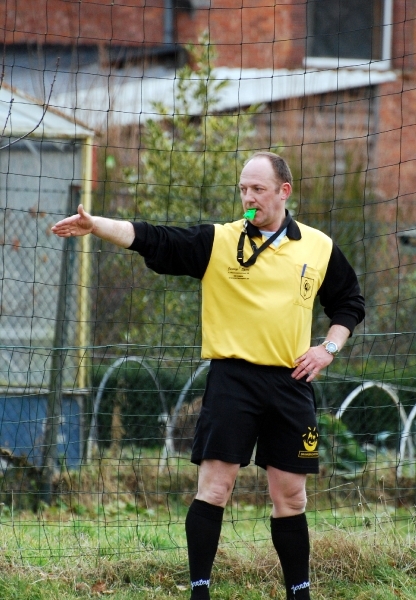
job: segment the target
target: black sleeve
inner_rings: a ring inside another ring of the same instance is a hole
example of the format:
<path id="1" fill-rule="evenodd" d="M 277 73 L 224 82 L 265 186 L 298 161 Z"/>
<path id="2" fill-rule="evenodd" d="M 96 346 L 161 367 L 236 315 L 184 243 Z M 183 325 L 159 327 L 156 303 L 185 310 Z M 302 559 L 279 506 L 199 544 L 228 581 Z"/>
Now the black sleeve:
<path id="1" fill-rule="evenodd" d="M 143 256 L 147 267 L 160 274 L 181 275 L 187 275 L 201 280 L 210 260 L 215 230 L 214 225 L 209 224 L 193 226 L 188 228 L 184 228 L 165 226 L 154 226 L 144 222 L 133 222 L 135 233 L 135 238 L 129 249 L 136 251 Z"/>
<path id="2" fill-rule="evenodd" d="M 321 304 L 324 308 L 325 313 L 331 320 L 331 325 L 337 324 L 342 325 L 349 329 L 352 335 L 355 327 L 363 320 L 365 313 L 365 305 L 364 301 L 355 272 L 339 248 L 334 243 L 328 266 L 327 271 L 323 282 L 318 293 Z"/>

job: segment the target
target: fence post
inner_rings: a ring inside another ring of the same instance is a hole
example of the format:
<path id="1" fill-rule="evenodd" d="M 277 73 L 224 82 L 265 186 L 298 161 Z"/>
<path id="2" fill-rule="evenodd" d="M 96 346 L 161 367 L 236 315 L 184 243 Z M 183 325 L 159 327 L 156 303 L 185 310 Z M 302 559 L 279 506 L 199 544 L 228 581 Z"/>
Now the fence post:
<path id="1" fill-rule="evenodd" d="M 64 238 L 63 243 L 58 293 L 54 340 L 52 352 L 50 381 L 47 402 L 46 422 L 43 443 L 41 482 L 41 498 L 48 504 L 52 503 L 53 478 L 58 462 L 58 437 L 62 413 L 63 371 L 65 363 L 66 351 L 64 347 L 68 339 L 67 332 L 69 315 L 67 315 L 67 288 L 71 286 L 74 274 L 75 250 L 75 238 Z M 71 185 L 69 189 L 68 208 L 68 213 L 72 214 L 79 202 L 80 194 L 80 186 Z"/>

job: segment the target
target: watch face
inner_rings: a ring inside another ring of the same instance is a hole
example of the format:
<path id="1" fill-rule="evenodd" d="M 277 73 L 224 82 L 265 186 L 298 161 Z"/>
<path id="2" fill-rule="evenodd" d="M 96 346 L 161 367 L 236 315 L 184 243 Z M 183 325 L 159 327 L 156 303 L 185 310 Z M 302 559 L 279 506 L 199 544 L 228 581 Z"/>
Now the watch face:
<path id="1" fill-rule="evenodd" d="M 333 353 L 337 352 L 338 348 L 336 344 L 333 342 L 329 342 L 326 344 L 326 348 L 328 352 Z"/>

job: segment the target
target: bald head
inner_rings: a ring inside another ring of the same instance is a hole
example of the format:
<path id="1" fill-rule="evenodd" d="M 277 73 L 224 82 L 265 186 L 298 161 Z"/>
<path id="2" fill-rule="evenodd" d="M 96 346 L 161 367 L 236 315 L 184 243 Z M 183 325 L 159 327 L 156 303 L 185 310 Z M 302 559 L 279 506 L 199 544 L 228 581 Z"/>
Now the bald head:
<path id="1" fill-rule="evenodd" d="M 289 183 L 291 187 L 293 183 L 293 179 L 291 171 L 288 165 L 284 159 L 280 156 L 272 152 L 264 151 L 260 151 L 255 153 L 245 161 L 244 166 L 245 166 L 251 161 L 260 158 L 265 158 L 269 161 L 274 173 L 277 185 L 279 186 L 283 183 Z"/>

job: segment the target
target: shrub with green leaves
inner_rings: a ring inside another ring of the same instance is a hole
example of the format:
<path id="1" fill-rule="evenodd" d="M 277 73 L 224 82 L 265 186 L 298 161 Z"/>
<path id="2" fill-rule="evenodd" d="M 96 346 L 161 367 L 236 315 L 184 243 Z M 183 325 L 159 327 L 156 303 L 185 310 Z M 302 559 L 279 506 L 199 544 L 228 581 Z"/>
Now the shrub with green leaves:
<path id="1" fill-rule="evenodd" d="M 327 465 L 329 471 L 346 476 L 354 476 L 363 469 L 366 464 L 367 460 L 366 454 L 360 447 L 353 434 L 342 421 L 329 413 L 322 413 L 319 417 L 319 429 L 320 459 L 321 465 Z"/>

